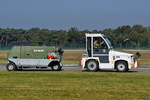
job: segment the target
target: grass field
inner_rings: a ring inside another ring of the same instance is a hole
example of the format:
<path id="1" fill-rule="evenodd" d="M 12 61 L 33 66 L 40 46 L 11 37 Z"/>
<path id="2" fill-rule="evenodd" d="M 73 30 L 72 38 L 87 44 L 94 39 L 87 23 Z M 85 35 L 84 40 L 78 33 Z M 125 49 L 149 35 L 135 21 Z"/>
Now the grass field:
<path id="1" fill-rule="evenodd" d="M 150 74 L 146 74 L 130 72 L 126 73 L 108 72 L 94 72 L 96 73 L 88 72 L 63 72 L 33 71 L 22 71 L 18 72 L 0 72 L 0 100 L 150 100 Z M 79 64 L 79 61 L 83 52 L 83 50 L 76 50 L 78 51 L 70 50 L 65 50 L 64 55 L 64 59 L 63 63 L 71 64 L 74 63 Z M 150 65 L 149 60 L 150 62 L 150 50 L 141 50 L 139 51 L 142 55 L 141 59 L 140 60 L 142 64 Z M 6 58 L 0 60 L 1 62 L 0 63 L 7 63 L 6 59 L 8 54 L 8 51 L 0 51 L 0 58 Z M 132 50 L 121 50 L 131 53 L 135 53 L 137 50 L 136 51 Z"/>
<path id="2" fill-rule="evenodd" d="M 8 51 L 0 51 L 0 64 L 6 64 L 7 63 L 7 59 L 6 61 L 8 55 Z"/>
<path id="3" fill-rule="evenodd" d="M 150 98 L 150 74 L 125 73 L 120 73 L 106 72 L 96 73 L 82 72 L 84 73 L 78 72 L 1 72 L 0 75 L 0 100 L 149 100 Z"/>
<path id="4" fill-rule="evenodd" d="M 85 50 L 65 50 L 63 57 L 63 59 L 64 59 L 62 63 L 65 64 L 79 64 L 80 62 L 81 57 L 84 51 Z M 150 65 L 150 50 L 119 50 L 122 51 L 135 54 L 137 51 L 141 53 L 142 55 L 140 58 L 140 64 L 143 65 Z M 7 62 L 7 61 L 6 58 L 7 60 L 8 51 L 0 51 L 0 64 L 6 64 Z"/>

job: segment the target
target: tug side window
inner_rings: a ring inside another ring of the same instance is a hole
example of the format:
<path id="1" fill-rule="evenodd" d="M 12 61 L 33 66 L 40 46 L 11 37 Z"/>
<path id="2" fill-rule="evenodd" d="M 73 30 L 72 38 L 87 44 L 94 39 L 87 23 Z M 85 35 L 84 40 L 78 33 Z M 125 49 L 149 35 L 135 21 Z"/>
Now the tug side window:
<path id="1" fill-rule="evenodd" d="M 91 56 L 91 37 L 88 37 L 87 40 L 87 51 L 90 58 Z"/>
<path id="2" fill-rule="evenodd" d="M 99 37 L 94 37 L 93 40 L 93 48 L 96 49 L 108 49 L 107 45 L 103 39 Z"/>

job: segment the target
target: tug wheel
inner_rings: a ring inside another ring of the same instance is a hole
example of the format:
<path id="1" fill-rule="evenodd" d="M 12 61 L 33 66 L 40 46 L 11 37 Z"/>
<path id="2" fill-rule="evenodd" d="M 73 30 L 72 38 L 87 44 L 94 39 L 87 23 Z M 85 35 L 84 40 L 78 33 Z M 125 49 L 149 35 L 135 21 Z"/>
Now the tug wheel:
<path id="1" fill-rule="evenodd" d="M 123 61 L 120 61 L 116 63 L 116 68 L 118 72 L 127 72 L 128 71 L 128 67 L 127 63 Z"/>
<path id="2" fill-rule="evenodd" d="M 99 63 L 94 60 L 89 60 L 86 64 L 87 70 L 93 72 L 94 72 L 98 71 L 99 67 L 98 64 Z"/>

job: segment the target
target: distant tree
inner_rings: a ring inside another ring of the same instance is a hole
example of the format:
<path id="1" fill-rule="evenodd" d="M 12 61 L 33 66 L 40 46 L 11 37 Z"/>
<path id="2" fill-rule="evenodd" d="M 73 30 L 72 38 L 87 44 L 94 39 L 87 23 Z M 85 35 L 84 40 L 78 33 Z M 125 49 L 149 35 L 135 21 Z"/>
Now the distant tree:
<path id="1" fill-rule="evenodd" d="M 91 31 L 87 30 L 81 30 L 81 31 L 74 27 L 71 27 L 68 31 L 64 30 L 55 30 L 41 29 L 37 27 L 32 28 L 27 30 L 23 29 L 4 28 L 0 28 L 0 46 L 6 46 L 10 44 L 12 42 L 18 42 L 22 41 L 27 42 L 42 42 L 45 44 L 49 44 L 51 45 L 56 43 L 59 45 L 64 46 L 68 45 L 73 46 L 84 46 L 85 44 L 85 33 L 91 32 L 94 33 L 101 33 L 108 37 L 114 46 L 126 47 L 131 46 L 149 46 L 150 44 L 150 27 L 145 27 L 141 25 L 137 24 L 131 27 L 130 25 L 126 25 L 118 27 L 114 29 L 109 28 L 102 30 L 96 30 L 96 29 Z"/>
<path id="2" fill-rule="evenodd" d="M 73 27 L 71 28 L 70 28 L 67 34 L 67 44 L 75 45 L 80 43 L 80 33 L 77 28 Z"/>
<path id="3" fill-rule="evenodd" d="M 101 33 L 99 31 L 95 29 L 96 30 L 92 30 L 92 33 Z"/>
<path id="4" fill-rule="evenodd" d="M 85 46 L 86 42 L 85 34 L 91 32 L 88 30 L 84 30 L 80 31 L 80 37 L 77 38 L 80 38 L 80 45 Z"/>
<path id="5" fill-rule="evenodd" d="M 139 24 L 137 24 L 132 27 L 132 31 L 135 31 L 139 33 L 143 33 L 146 32 L 146 28 Z"/>
<path id="6" fill-rule="evenodd" d="M 58 31 L 59 36 L 58 37 L 59 44 L 60 46 L 64 46 L 66 44 L 67 40 L 67 32 L 63 30 L 59 30 L 61 31 Z"/>
<path id="7" fill-rule="evenodd" d="M 145 36 L 147 40 L 145 41 L 147 41 L 147 45 L 150 45 L 150 27 L 147 27 L 146 30 L 148 31 L 144 32 L 144 36 Z"/>

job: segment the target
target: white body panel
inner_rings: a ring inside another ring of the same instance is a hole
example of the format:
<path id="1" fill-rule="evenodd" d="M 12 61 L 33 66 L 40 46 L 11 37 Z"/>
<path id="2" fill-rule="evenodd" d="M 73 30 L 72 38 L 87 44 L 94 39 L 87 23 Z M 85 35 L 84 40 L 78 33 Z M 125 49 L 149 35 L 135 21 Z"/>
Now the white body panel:
<path id="1" fill-rule="evenodd" d="M 8 59 L 8 60 L 13 62 L 13 64 L 14 62 L 16 66 L 24 66 L 25 67 L 34 66 L 37 67 L 35 66 L 40 67 L 42 66 L 43 67 L 48 67 L 49 63 L 53 61 L 59 61 L 56 59 L 50 59 L 52 60 L 46 59 Z"/>
<path id="2" fill-rule="evenodd" d="M 82 68 L 85 69 L 86 65 L 85 66 L 86 62 L 87 61 L 91 59 L 96 59 L 94 60 L 98 61 L 99 65 L 99 69 L 114 69 L 115 67 L 115 62 L 121 60 L 127 61 L 128 63 L 128 67 L 129 69 L 134 68 L 138 67 L 137 66 L 137 62 L 133 62 L 135 61 L 131 58 L 132 54 L 124 53 L 125 52 L 120 52 L 112 50 L 110 50 L 109 55 L 109 63 L 100 63 L 99 58 L 97 57 L 83 57 L 81 61 Z M 112 58 L 115 57 L 115 59 Z"/>

